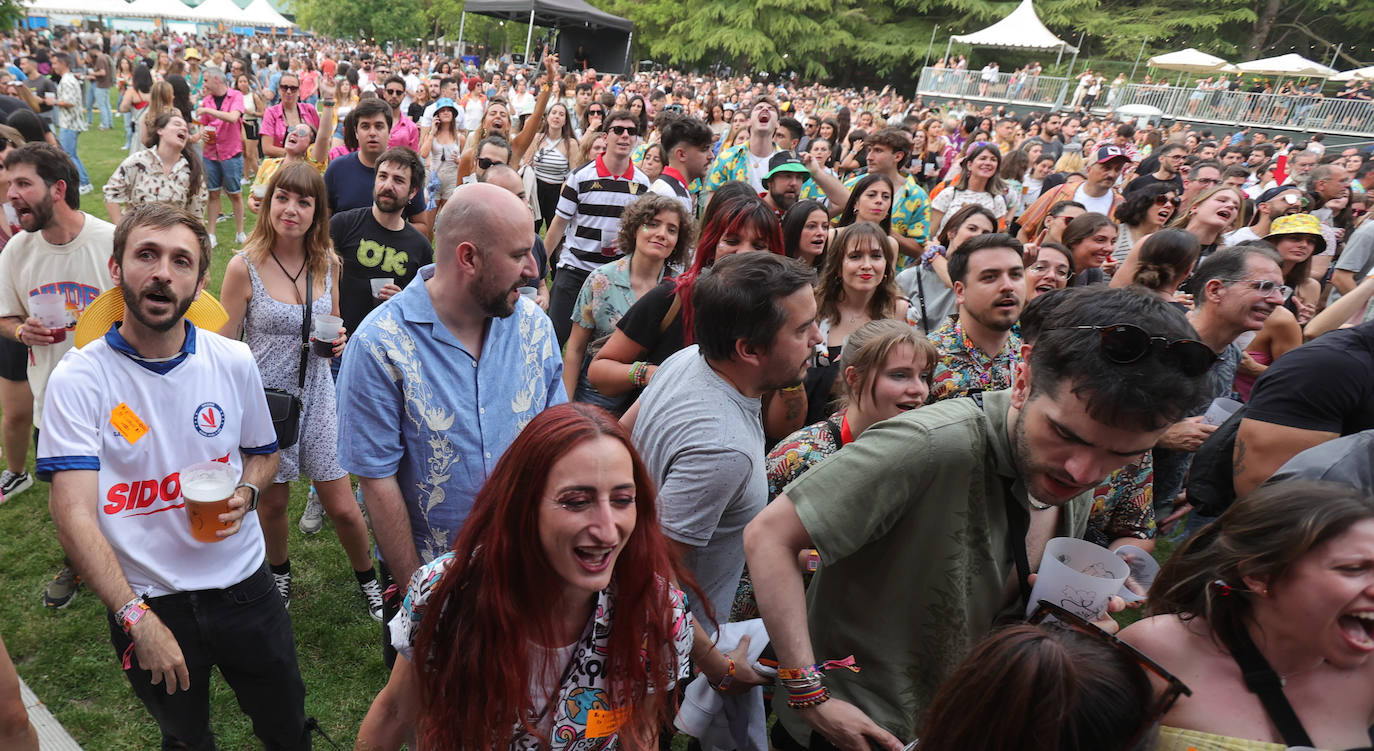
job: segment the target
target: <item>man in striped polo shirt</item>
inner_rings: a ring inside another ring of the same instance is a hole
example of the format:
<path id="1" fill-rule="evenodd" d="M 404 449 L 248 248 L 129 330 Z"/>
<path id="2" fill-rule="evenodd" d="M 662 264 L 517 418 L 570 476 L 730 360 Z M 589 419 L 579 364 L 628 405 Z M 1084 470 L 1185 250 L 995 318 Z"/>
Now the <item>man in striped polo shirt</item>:
<path id="1" fill-rule="evenodd" d="M 626 206 L 648 191 L 650 184 L 648 177 L 633 166 L 631 155 L 639 136 L 636 118 L 625 110 L 615 110 L 606 118 L 607 148 L 604 154 L 570 174 L 563 187 L 554 217 L 545 236 L 545 243 L 551 253 L 560 253 L 550 295 L 549 312 L 561 347 L 566 341 L 570 332 L 572 311 L 583 283 L 591 271 L 622 256 L 623 252 L 616 244 L 621 214 Z"/>

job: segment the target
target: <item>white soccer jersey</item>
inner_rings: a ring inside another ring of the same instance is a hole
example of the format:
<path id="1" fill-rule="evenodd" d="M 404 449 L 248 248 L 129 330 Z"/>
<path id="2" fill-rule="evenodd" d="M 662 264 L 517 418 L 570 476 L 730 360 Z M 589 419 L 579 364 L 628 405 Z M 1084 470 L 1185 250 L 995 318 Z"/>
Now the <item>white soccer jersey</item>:
<path id="1" fill-rule="evenodd" d="M 98 470 L 98 525 L 113 548 L 128 582 L 137 593 L 156 596 L 177 592 L 224 588 L 247 578 L 263 564 L 265 547 L 256 512 L 245 514 L 240 532 L 213 544 L 196 541 L 191 534 L 178 482 L 178 471 L 193 463 L 217 459 L 241 470 L 241 453 L 266 454 L 276 451 L 276 440 L 256 363 L 246 345 L 188 325 L 183 359 L 174 363 L 143 363 L 129 356 L 133 352 L 117 331 L 67 354 L 51 375 L 37 453 L 39 471 Z M 142 421 L 147 430 L 132 443 L 116 429 L 111 416 L 122 404 Z"/>

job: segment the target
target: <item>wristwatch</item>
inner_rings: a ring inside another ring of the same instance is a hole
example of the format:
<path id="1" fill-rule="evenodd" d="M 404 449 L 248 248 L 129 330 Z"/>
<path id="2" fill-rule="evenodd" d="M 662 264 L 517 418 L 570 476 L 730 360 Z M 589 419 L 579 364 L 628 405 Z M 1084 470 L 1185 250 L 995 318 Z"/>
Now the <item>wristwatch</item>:
<path id="1" fill-rule="evenodd" d="M 248 482 L 242 482 L 237 485 L 235 489 L 247 487 L 250 491 L 249 503 L 246 511 L 256 511 L 258 504 L 260 489 L 255 485 Z"/>

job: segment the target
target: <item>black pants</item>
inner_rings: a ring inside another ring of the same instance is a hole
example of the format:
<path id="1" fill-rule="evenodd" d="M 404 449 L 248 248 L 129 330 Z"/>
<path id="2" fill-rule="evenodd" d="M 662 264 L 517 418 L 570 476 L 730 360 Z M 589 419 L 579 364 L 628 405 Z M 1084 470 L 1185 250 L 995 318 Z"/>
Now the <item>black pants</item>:
<path id="1" fill-rule="evenodd" d="M 536 231 L 540 231 L 549 224 L 554 216 L 563 183 L 552 183 L 536 180 L 536 196 L 542 219 L 536 225 Z M 553 244 L 557 244 L 557 238 L 550 238 Z"/>
<path id="2" fill-rule="evenodd" d="M 393 617 L 399 613 L 401 604 L 405 596 L 409 582 L 401 583 L 396 590 L 391 590 L 396 583 L 384 561 L 378 559 L 377 563 L 379 574 L 379 586 L 383 589 L 382 649 L 384 664 L 389 672 L 393 667 L 398 653 L 393 646 L 388 625 Z"/>
<path id="3" fill-rule="evenodd" d="M 310 749 L 311 741 L 305 715 L 305 688 L 299 672 L 291 622 L 265 563 L 256 573 L 239 583 L 224 589 L 176 593 L 146 600 L 150 607 L 176 638 L 190 676 L 190 689 L 168 695 L 162 684 L 152 685 L 150 672 L 140 667 L 136 653 L 130 652 L 131 668 L 124 671 L 133 689 L 158 724 L 162 734 L 162 750 L 212 751 L 216 748 L 209 718 L 209 682 L 211 667 L 217 667 L 233 691 L 240 709 L 251 719 L 254 733 L 268 750 Z M 107 613 L 113 647 L 121 659 L 132 642 L 111 614 Z"/>
<path id="4" fill-rule="evenodd" d="M 770 733 L 771 745 L 778 751 L 837 751 L 839 750 L 819 733 L 812 731 L 808 740 L 809 745 L 805 745 L 796 741 L 787 731 L 781 722 L 775 722 Z"/>
<path id="5" fill-rule="evenodd" d="M 554 326 L 560 349 L 565 345 L 570 333 L 572 323 L 571 315 L 584 282 L 589 275 L 590 271 L 565 266 L 558 269 L 550 293 L 550 302 L 548 312 Z M 568 252 L 565 247 L 564 252 Z"/>

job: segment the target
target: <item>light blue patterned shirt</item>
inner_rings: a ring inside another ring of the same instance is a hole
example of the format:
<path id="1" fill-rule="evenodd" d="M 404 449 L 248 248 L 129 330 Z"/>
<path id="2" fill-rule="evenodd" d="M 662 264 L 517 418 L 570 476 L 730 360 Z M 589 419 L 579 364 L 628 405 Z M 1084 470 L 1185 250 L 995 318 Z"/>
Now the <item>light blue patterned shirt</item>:
<path id="1" fill-rule="evenodd" d="M 419 559 L 428 563 L 448 550 L 471 509 L 477 492 L 515 436 L 544 408 L 568 401 L 562 382 L 562 363 L 550 319 L 531 301 L 522 297 L 513 316 L 491 319 L 479 361 L 439 320 L 425 282 L 434 275 L 434 265 L 423 267 L 410 285 L 367 316 L 349 341 L 339 377 L 339 461 L 346 470 L 363 477 L 382 478 L 395 475 L 406 503 Z"/>

